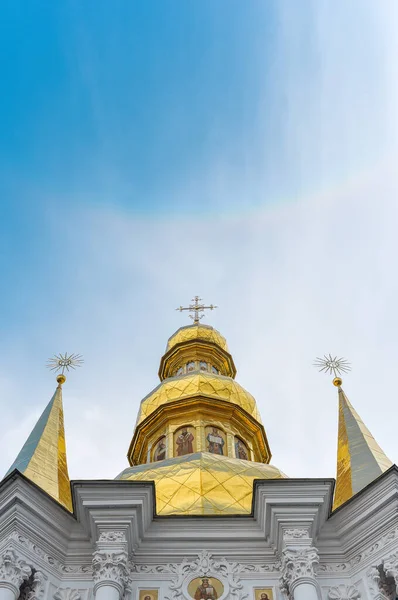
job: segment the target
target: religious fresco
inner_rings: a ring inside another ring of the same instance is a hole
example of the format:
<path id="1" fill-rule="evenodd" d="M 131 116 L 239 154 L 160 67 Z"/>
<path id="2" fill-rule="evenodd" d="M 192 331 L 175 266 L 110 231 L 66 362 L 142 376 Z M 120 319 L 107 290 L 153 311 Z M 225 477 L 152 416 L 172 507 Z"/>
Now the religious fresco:
<path id="1" fill-rule="evenodd" d="M 155 589 L 156 590 L 139 590 L 139 600 L 158 600 L 159 590 Z"/>
<path id="2" fill-rule="evenodd" d="M 176 431 L 174 435 L 175 447 L 175 456 L 181 456 L 195 452 L 195 428 L 188 426 L 184 426 Z"/>
<path id="3" fill-rule="evenodd" d="M 211 453 L 221 455 L 226 455 L 226 443 L 225 434 L 221 430 L 214 426 L 209 426 L 205 428 L 206 444 L 206 450 Z"/>
<path id="4" fill-rule="evenodd" d="M 154 447 L 153 452 L 153 461 L 160 461 L 165 459 L 166 457 L 166 437 L 162 436 L 157 442 Z"/>
<path id="5" fill-rule="evenodd" d="M 189 583 L 188 588 L 188 593 L 193 600 L 217 600 L 223 595 L 224 591 L 224 587 L 221 581 L 213 577 L 199 577 L 201 578 L 196 578 Z"/>
<path id="6" fill-rule="evenodd" d="M 273 597 L 273 592 L 271 588 L 267 588 L 265 589 L 255 589 L 254 592 L 254 600 L 273 600 L 274 596 Z"/>
<path id="7" fill-rule="evenodd" d="M 239 438 L 235 436 L 235 457 L 244 460 L 248 460 L 249 458 L 249 452 L 248 448 L 244 442 Z"/>

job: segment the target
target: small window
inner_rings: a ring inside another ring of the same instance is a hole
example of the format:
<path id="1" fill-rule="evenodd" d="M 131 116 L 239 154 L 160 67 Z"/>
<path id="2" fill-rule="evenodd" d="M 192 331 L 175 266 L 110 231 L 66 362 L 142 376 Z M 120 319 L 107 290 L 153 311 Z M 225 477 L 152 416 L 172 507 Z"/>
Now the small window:
<path id="1" fill-rule="evenodd" d="M 184 373 L 184 369 L 185 368 L 181 367 L 177 370 L 176 375 L 177 376 L 179 376 L 183 374 Z"/>
<path id="2" fill-rule="evenodd" d="M 215 368 L 217 367 L 211 366 L 211 369 L 212 373 L 219 374 L 219 371 Z"/>
<path id="3" fill-rule="evenodd" d="M 200 370 L 203 371 L 208 371 L 208 364 L 204 361 L 200 361 Z"/>
<path id="4" fill-rule="evenodd" d="M 193 361 L 191 361 L 187 363 L 187 372 L 190 372 L 195 370 L 195 362 Z"/>

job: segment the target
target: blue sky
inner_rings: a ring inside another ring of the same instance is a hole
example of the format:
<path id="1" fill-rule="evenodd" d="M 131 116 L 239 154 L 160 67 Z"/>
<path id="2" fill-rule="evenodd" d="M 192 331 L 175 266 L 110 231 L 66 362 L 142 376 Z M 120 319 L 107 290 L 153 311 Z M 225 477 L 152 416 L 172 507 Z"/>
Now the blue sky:
<path id="1" fill-rule="evenodd" d="M 356 366 L 345 387 L 347 394 L 392 460 L 398 461 L 398 449 L 393 422 L 384 416 L 394 409 L 397 319 L 395 274 L 397 198 L 397 9 L 393 0 L 376 5 L 370 0 L 331 3 L 324 1 L 161 0 L 121 2 L 12 2 L 4 3 L 0 28 L 1 83 L 0 106 L 0 270 L 3 290 L 0 296 L 0 390 L 7 433 L 0 456 L 0 471 L 6 471 L 53 391 L 53 379 L 43 368 L 48 355 L 65 350 L 84 353 L 86 365 L 69 379 L 64 394 L 71 477 L 110 477 L 122 470 L 140 399 L 156 386 L 158 362 L 168 336 L 186 321 L 172 309 L 197 294 L 221 306 L 208 320 L 227 337 L 238 368 L 238 380 L 257 397 L 277 466 L 292 476 L 333 476 L 337 422 L 335 390 L 311 367 L 314 356 L 328 351 L 346 355 Z"/>

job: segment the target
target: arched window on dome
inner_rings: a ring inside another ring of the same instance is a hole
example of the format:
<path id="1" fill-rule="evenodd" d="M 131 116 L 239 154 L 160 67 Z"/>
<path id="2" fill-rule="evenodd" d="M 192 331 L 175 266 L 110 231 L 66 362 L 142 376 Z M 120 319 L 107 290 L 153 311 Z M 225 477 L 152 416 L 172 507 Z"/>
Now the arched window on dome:
<path id="1" fill-rule="evenodd" d="M 212 364 L 211 368 L 211 372 L 215 374 L 219 374 L 219 372 L 216 367 L 215 368 Z"/>
<path id="2" fill-rule="evenodd" d="M 244 441 L 239 438 L 239 437 L 235 436 L 235 454 L 236 458 L 244 460 L 249 460 L 249 451 L 248 447 Z"/>
<path id="3" fill-rule="evenodd" d="M 195 370 L 195 362 L 193 361 L 189 361 L 186 366 L 187 372 L 191 372 Z"/>
<path id="4" fill-rule="evenodd" d="M 225 433 L 215 425 L 205 427 L 206 445 L 206 450 L 211 453 L 221 455 L 227 455 L 226 446 L 226 440 Z"/>
<path id="5" fill-rule="evenodd" d="M 154 446 L 152 454 L 152 461 L 155 462 L 163 460 L 166 458 L 166 436 L 162 435 L 157 441 L 154 445 Z"/>
<path id="6" fill-rule="evenodd" d="M 206 371 L 207 373 L 208 369 L 208 363 L 204 361 L 200 361 L 200 371 Z"/>
<path id="7" fill-rule="evenodd" d="M 179 367 L 176 372 L 176 376 L 180 376 L 180 375 L 184 374 L 184 367 Z"/>

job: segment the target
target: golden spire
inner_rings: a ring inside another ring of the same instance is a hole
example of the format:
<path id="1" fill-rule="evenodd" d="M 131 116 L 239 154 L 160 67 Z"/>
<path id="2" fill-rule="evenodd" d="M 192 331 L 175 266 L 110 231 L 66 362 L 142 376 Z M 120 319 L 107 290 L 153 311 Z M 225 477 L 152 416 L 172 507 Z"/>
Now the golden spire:
<path id="1" fill-rule="evenodd" d="M 62 386 L 66 380 L 64 371 L 81 365 L 81 356 L 64 354 L 50 360 L 50 369 L 63 371 L 56 377 L 58 385 L 53 396 L 32 431 L 16 459 L 8 471 L 7 475 L 15 470 L 19 471 L 72 512 L 72 503 L 67 463 L 62 396 Z"/>
<path id="2" fill-rule="evenodd" d="M 340 375 L 351 370 L 350 363 L 345 359 L 329 354 L 317 359 L 314 364 L 321 372 L 334 375 L 333 385 L 338 387 L 339 403 L 338 445 L 337 456 L 337 475 L 333 511 L 373 481 L 391 466 L 392 462 L 388 459 L 348 400 L 342 388 L 342 380 Z"/>
<path id="3" fill-rule="evenodd" d="M 338 445 L 337 458 L 337 473 L 336 486 L 333 509 L 337 508 L 391 467 L 392 463 L 385 454 L 369 431 L 341 388 L 342 380 L 336 377 L 333 383 L 338 387 L 339 405 Z"/>

